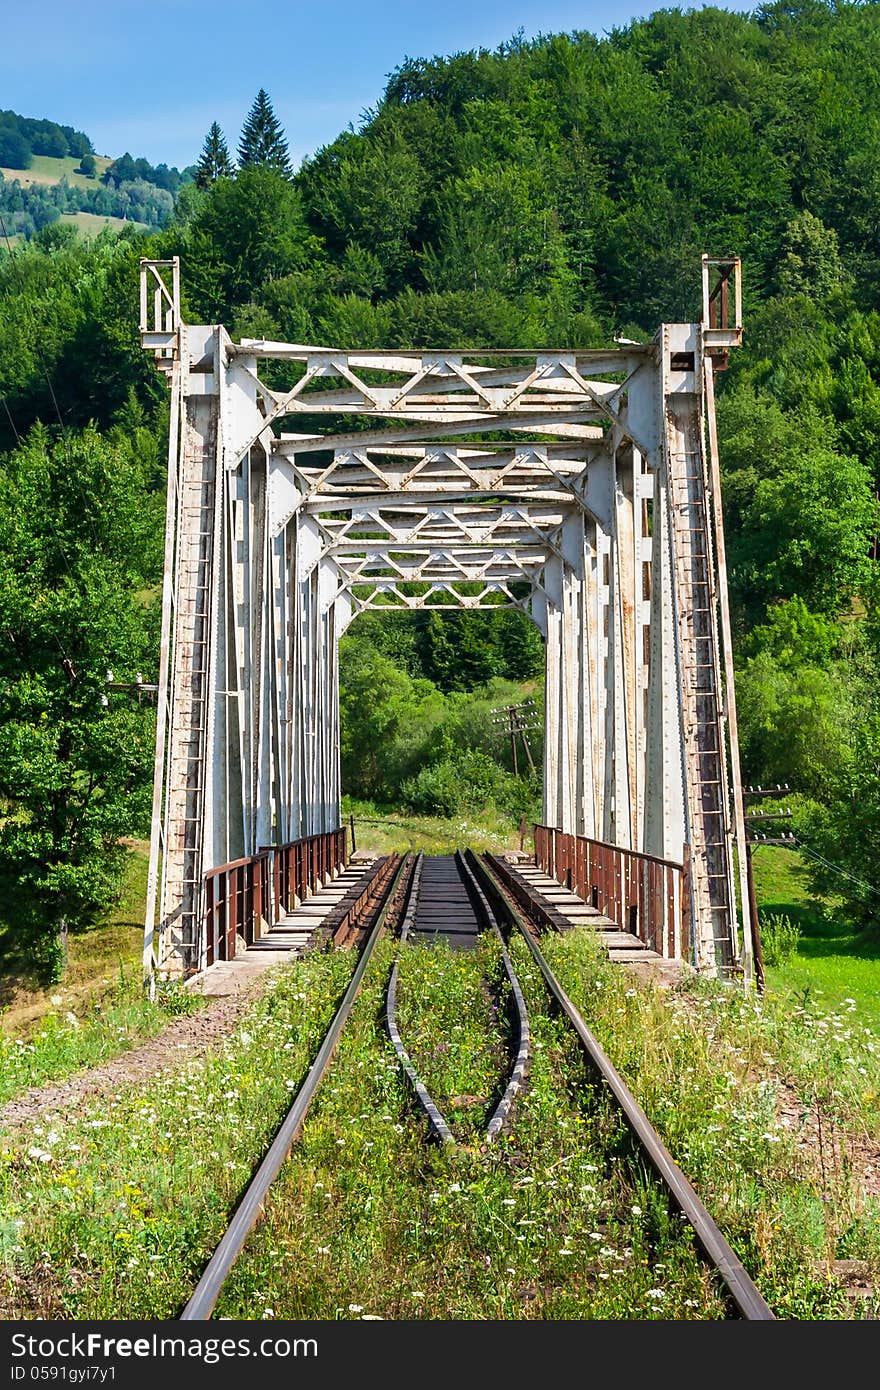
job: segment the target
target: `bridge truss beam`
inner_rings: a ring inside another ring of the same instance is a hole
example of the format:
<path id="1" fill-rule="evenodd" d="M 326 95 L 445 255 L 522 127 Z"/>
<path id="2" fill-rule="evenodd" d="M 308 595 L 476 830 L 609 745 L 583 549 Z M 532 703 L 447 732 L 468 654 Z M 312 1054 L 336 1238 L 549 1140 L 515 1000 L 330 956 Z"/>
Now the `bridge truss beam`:
<path id="1" fill-rule="evenodd" d="M 172 409 L 162 662 L 145 960 L 150 968 L 188 972 L 204 967 L 200 881 L 209 869 L 272 844 L 336 827 L 340 800 L 338 640 L 363 610 L 518 607 L 538 625 L 546 644 L 544 819 L 548 824 L 689 865 L 695 965 L 702 970 L 751 978 L 752 958 L 747 893 L 738 920 L 736 874 L 745 861 L 725 580 L 712 387 L 715 357 L 737 341 L 740 329 L 707 324 L 664 324 L 652 342 L 578 352 L 366 352 L 249 340 L 234 344 L 221 326 L 189 326 L 180 321 L 177 264 L 143 262 L 142 341 L 171 379 Z M 267 386 L 265 363 L 286 364 L 290 386 Z"/>

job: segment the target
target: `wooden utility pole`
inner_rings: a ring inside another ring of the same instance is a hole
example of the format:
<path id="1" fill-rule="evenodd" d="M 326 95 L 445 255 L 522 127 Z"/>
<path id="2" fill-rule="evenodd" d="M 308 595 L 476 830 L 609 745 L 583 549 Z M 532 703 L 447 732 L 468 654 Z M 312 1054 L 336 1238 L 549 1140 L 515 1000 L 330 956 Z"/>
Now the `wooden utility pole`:
<path id="1" fill-rule="evenodd" d="M 528 699 L 519 704 L 512 704 L 497 708 L 492 711 L 492 722 L 497 725 L 503 725 L 510 740 L 514 775 L 519 777 L 519 761 L 517 751 L 517 737 L 521 737 L 524 751 L 530 768 L 534 773 L 535 765 L 527 734 L 528 730 L 540 727 L 540 721 L 533 700 Z"/>
<path id="2" fill-rule="evenodd" d="M 793 818 L 790 807 L 778 813 L 746 812 L 745 817 L 746 830 L 745 847 L 749 908 L 753 937 L 755 980 L 758 991 L 763 993 L 765 985 L 765 972 L 752 859 L 752 844 L 774 844 L 789 847 L 795 843 L 793 834 L 784 834 L 779 837 L 769 837 L 761 833 L 756 837 L 749 827 L 758 822 L 772 822 Z M 743 789 L 743 799 L 777 799 L 788 794 L 791 790 L 788 784 L 777 784 L 773 787 L 748 787 Z"/>

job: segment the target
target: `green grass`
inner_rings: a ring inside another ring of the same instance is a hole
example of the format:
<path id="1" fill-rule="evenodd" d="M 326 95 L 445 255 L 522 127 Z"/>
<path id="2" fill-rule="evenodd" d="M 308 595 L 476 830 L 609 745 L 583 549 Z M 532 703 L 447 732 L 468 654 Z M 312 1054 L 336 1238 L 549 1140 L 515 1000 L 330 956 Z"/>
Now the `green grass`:
<path id="1" fill-rule="evenodd" d="M 476 816 L 465 815 L 447 818 L 413 816 L 394 808 L 378 808 L 372 803 L 343 798 L 342 824 L 350 825 L 350 814 L 354 814 L 357 848 L 382 853 L 413 851 L 431 854 L 450 854 L 469 846 L 477 852 L 499 852 L 519 847 L 518 829 L 509 816 L 497 811 L 487 810 Z M 526 852 L 532 851 L 532 828 L 529 822 L 525 842 Z"/>
<path id="2" fill-rule="evenodd" d="M 425 1144 L 426 1126 L 383 1029 L 384 988 L 395 946 L 381 941 L 327 1080 L 219 1302 L 216 1316 L 238 1318 L 720 1318 L 725 1310 L 684 1226 L 634 1152 L 613 1108 L 590 1084 L 570 1030 L 553 1013 L 524 944 L 514 939 L 511 953 L 529 1004 L 536 1047 L 528 1089 L 515 1105 L 512 1133 L 489 1147 L 453 1148 Z M 6 1139 L 0 1176 L 1 1299 L 6 1317 L 176 1317 L 311 1059 L 353 967 L 353 953 L 313 954 L 283 970 L 214 1057 L 120 1094 L 112 1109 L 96 1104 L 77 1117 Z M 877 1313 L 877 1299 L 852 1309 L 830 1267 L 834 1257 L 865 1260 L 876 1286 L 880 1272 L 878 1206 L 859 1197 L 847 1160 L 846 1138 L 877 1118 L 878 1059 L 871 1034 L 842 1039 L 859 1066 L 843 1075 L 837 1039 L 777 1005 L 700 979 L 677 994 L 632 986 L 631 977 L 602 959 L 588 935 L 545 938 L 554 966 L 775 1309 L 782 1318 L 824 1319 Z M 474 1011 L 486 962 L 411 947 L 415 972 L 431 970 L 430 990 L 409 1002 L 408 1030 L 419 1028 L 418 1007 L 460 1021 L 460 1073 L 448 1072 L 448 1084 L 487 1084 L 496 1062 L 479 1074 L 485 1027 Z M 805 1113 L 821 1105 L 828 1145 L 824 1172 L 777 1116 L 777 1092 L 782 1078 L 803 1097 Z"/>
<path id="3" fill-rule="evenodd" d="M 488 1147 L 465 1149 L 425 1145 L 425 1123 L 410 1098 L 381 1022 L 382 992 L 390 955 L 387 946 L 379 968 L 372 973 L 306 1130 L 219 1302 L 216 1314 L 230 1318 L 553 1319 L 720 1317 L 724 1312 L 686 1228 L 669 1214 L 655 1184 L 631 1154 L 616 1115 L 588 1084 L 569 1031 L 548 1012 L 543 991 L 524 966 L 536 1041 L 530 1088 L 518 1104 L 513 1135 Z M 452 1014 L 463 999 L 463 976 L 471 977 L 449 1047 L 460 1052 L 461 1076 L 472 1076 L 485 1025 L 467 1004 L 480 987 L 484 965 L 474 953 L 437 952 L 426 1010 Z M 446 1062 L 442 1068 L 453 1085 L 454 1064 Z M 424 969 L 424 948 L 417 947 L 417 967 Z"/>
<path id="4" fill-rule="evenodd" d="M 107 228 L 118 231 L 130 226 L 140 230 L 148 230 L 149 226 L 145 223 L 108 215 L 102 215 L 81 211 L 80 212 L 60 214 L 59 223 L 75 226 L 80 233 L 89 237 L 96 236 Z"/>
<path id="5" fill-rule="evenodd" d="M 0 1316 L 81 1318 L 107 1316 L 172 1317 L 188 1296 L 250 1172 L 255 1154 L 263 1152 L 306 1071 L 352 970 L 354 953 L 313 954 L 292 970 L 285 970 L 215 1053 L 153 1081 L 121 1089 L 112 1107 L 97 1099 L 66 1120 L 30 1126 L 25 1133 L 8 1134 L 0 1156 Z"/>
<path id="6" fill-rule="evenodd" d="M 148 865 L 148 841 L 131 840 L 119 899 L 98 926 L 69 936 L 67 965 L 60 983 L 44 989 L 35 982 L 29 958 L 18 949 L 14 919 L 0 936 L 0 956 L 3 972 L 0 982 L 0 1027 L 7 1031 L 25 1028 L 53 1009 L 52 998 L 57 997 L 66 1008 L 81 1009 L 90 1008 L 122 978 L 140 977 Z"/>
<path id="7" fill-rule="evenodd" d="M 154 1003 L 145 997 L 139 975 L 122 978 L 102 1000 L 79 1014 L 64 1009 L 60 996 L 58 1007 L 52 1007 L 24 1037 L 0 1033 L 0 1105 L 29 1087 L 63 1079 L 80 1070 L 95 1066 L 128 1050 L 157 1033 L 174 1017 L 195 1011 L 203 1005 L 203 999 L 171 983 L 163 985 Z"/>
<path id="8" fill-rule="evenodd" d="M 483 1134 L 512 1069 L 506 1023 L 506 1008 L 510 992 L 497 937 L 487 934 L 480 940 L 476 953 L 452 951 L 446 942 L 415 943 L 402 953 L 398 986 L 398 1025 L 402 1040 L 417 1073 L 454 1133 L 458 1124 L 466 1139 L 478 1139 Z"/>
<path id="9" fill-rule="evenodd" d="M 861 1021 L 880 1034 L 880 941 L 873 942 L 856 933 L 839 917 L 834 900 L 818 900 L 810 895 L 802 857 L 794 850 L 770 846 L 753 851 L 753 864 L 759 912 L 785 914 L 801 930 L 796 953 L 781 966 L 767 968 L 767 987 L 795 1005 L 804 1002 L 830 1015 L 855 1008 Z"/>
<path id="10" fill-rule="evenodd" d="M 175 1016 L 202 1007 L 204 999 L 168 985 L 153 1003 L 143 993 L 141 964 L 144 908 L 148 862 L 146 841 L 133 841 L 120 901 L 101 926 L 69 938 L 68 965 L 60 983 L 47 989 L 35 988 L 21 968 L 25 962 L 8 960 L 1 995 L 5 1005 L 0 1016 L 0 1104 L 29 1087 L 64 1078 L 80 1070 L 107 1061 L 159 1032 Z"/>
<path id="11" fill-rule="evenodd" d="M 18 170 L 7 168 L 0 168 L 0 173 L 6 181 L 16 180 L 23 186 L 57 184 L 63 176 L 71 186 L 86 189 L 99 187 L 101 176 L 113 161 L 108 157 L 96 156 L 96 176 L 91 178 L 75 172 L 80 162 L 78 157 L 54 157 L 35 155 L 32 160 L 30 168 L 26 170 Z"/>
<path id="12" fill-rule="evenodd" d="M 880 1137 L 877 1095 L 880 1084 L 880 1045 L 874 1032 L 855 1016 L 830 1018 L 804 1010 L 795 1013 L 779 996 L 746 996 L 713 980 L 693 979 L 674 993 L 633 987 L 619 968 L 591 961 L 592 943 L 580 934 L 546 938 L 546 953 L 572 998 L 582 1011 L 779 1317 L 816 1319 L 846 1315 L 831 1265 L 837 1258 L 861 1258 L 872 1269 L 875 1288 L 880 1280 L 880 1202 L 865 1197 L 849 1157 L 866 1135 Z M 880 1309 L 880 1295 L 870 1305 Z"/>

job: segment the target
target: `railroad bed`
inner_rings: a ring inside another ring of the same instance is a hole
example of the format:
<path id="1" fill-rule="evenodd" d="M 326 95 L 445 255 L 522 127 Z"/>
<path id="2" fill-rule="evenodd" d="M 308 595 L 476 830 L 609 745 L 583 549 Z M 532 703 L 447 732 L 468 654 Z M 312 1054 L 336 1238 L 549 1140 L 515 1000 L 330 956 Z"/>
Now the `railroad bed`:
<path id="1" fill-rule="evenodd" d="M 375 1246 L 374 1210 L 386 1221 L 395 1208 L 405 1282 L 443 1283 L 443 1301 L 430 1316 L 523 1316 L 487 1288 L 478 1311 L 456 1311 L 457 1284 L 474 1282 L 474 1244 L 486 1246 L 482 1205 L 494 1206 L 492 1249 L 482 1250 L 489 1282 L 523 1276 L 519 1245 L 536 1246 L 530 1227 L 542 1227 L 535 1276 L 551 1280 L 537 1297 L 537 1316 L 625 1318 L 669 1313 L 671 1287 L 679 1317 L 772 1319 L 770 1309 L 559 983 L 495 873 L 470 855 L 394 862 L 383 874 L 388 885 L 361 932 L 361 952 L 344 998 L 288 1113 L 185 1310 L 183 1320 L 249 1316 L 249 1289 L 271 1287 L 274 1316 L 322 1317 L 314 1302 L 330 1271 L 321 1261 L 341 1243 L 367 1252 Z M 459 1142 L 443 1109 L 476 1107 L 491 1118 L 483 1135 L 472 1125 L 469 1144 Z M 482 1195 L 473 1212 L 460 1200 L 449 1232 L 437 1220 L 451 1195 L 465 1190 L 455 1174 L 468 1177 L 468 1190 Z M 351 1283 L 349 1313 L 364 1311 L 355 1285 L 371 1283 L 371 1255 Z M 338 1187 L 348 1195 L 341 1228 L 334 1217 L 324 1204 Z M 350 1163 L 352 1140 L 369 1132 L 353 1168 Z M 335 1153 L 326 1153 L 327 1129 L 341 1128 Z M 424 1153 L 426 1137 L 444 1141 L 434 1160 Z M 456 1274 L 452 1244 L 471 1251 Z M 536 1169 L 561 1176 L 543 1179 L 524 1199 L 520 1190 L 537 1184 Z M 410 1304 L 376 1316 L 414 1316 Z M 408 995 L 403 1026 L 397 1010 L 398 994 Z M 379 939 L 396 922 L 401 939 Z M 482 1064 L 488 1057 L 496 1068 L 494 1082 Z M 386 1034 L 377 1005 L 384 995 Z M 612 1277 L 619 1302 L 607 1300 Z M 317 1096 L 314 1124 L 305 1118 Z M 443 1031 L 431 1030 L 446 1011 Z M 495 1262 L 507 1258 L 504 1277 Z M 651 1211 L 650 1231 L 641 1221 Z"/>
<path id="2" fill-rule="evenodd" d="M 413 920 L 408 932 L 413 942 L 443 940 L 452 950 L 473 950 L 477 946 L 481 925 L 456 856 L 422 857 L 417 898 Z"/>

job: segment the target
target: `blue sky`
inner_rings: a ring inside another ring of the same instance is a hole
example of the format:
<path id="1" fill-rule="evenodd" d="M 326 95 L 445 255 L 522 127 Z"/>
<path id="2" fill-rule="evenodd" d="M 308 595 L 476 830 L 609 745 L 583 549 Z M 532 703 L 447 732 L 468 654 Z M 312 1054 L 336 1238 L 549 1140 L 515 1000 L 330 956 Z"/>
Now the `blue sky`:
<path id="1" fill-rule="evenodd" d="M 527 36 L 580 29 L 600 34 L 662 6 L 631 0 L 546 0 L 540 5 L 519 0 L 378 0 L 310 0 L 91 0 L 43 0 L 36 9 L 6 0 L 0 33 L 0 107 L 69 124 L 89 133 L 98 153 L 115 156 L 125 152 L 182 167 L 196 160 L 209 124 L 218 119 L 234 154 L 241 126 L 257 90 L 264 85 L 286 130 L 295 163 L 333 138 L 380 98 L 387 75 L 406 57 L 429 56 L 477 47 L 494 48 L 522 28 Z M 747 10 L 749 5 L 731 3 L 724 8 Z"/>

